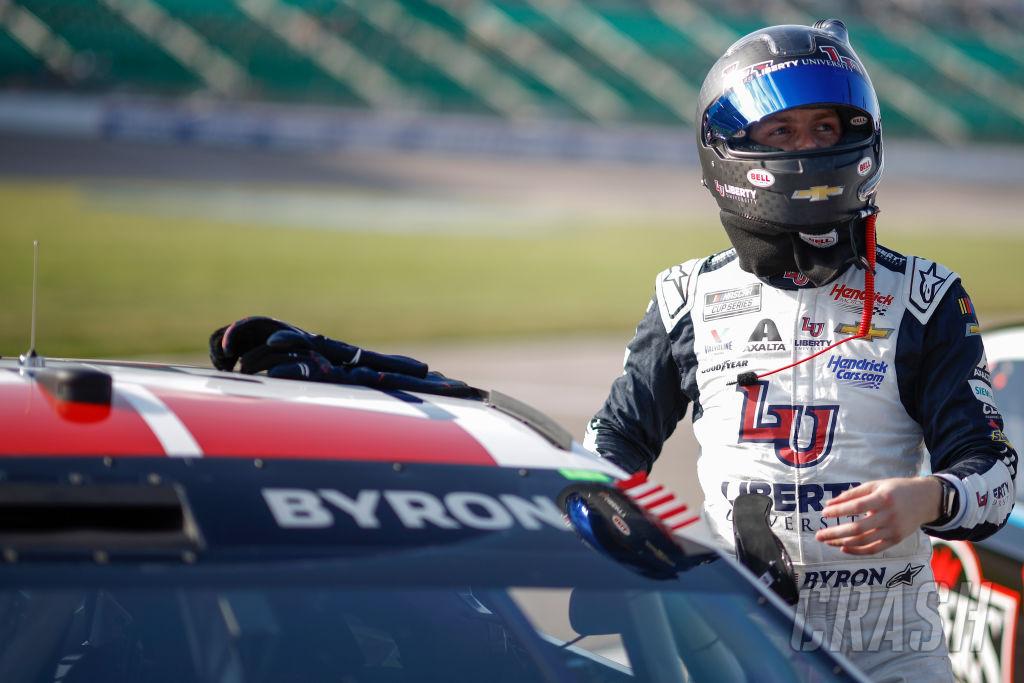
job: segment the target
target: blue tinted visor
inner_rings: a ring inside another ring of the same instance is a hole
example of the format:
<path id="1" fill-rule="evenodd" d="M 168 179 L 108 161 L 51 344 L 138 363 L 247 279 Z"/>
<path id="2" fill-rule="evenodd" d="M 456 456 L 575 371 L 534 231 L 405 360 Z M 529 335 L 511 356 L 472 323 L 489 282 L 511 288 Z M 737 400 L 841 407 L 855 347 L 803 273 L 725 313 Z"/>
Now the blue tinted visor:
<path id="1" fill-rule="evenodd" d="M 578 494 L 573 494 L 566 500 L 566 512 L 573 527 L 592 547 L 601 549 L 602 545 L 596 536 L 591 524 L 589 509 L 584 498 Z"/>
<path id="2" fill-rule="evenodd" d="M 795 107 L 817 105 L 855 108 L 870 117 L 870 125 L 864 126 L 869 133 L 879 118 L 879 108 L 872 86 L 864 75 L 851 69 L 818 64 L 798 64 L 781 70 L 734 80 L 719 98 L 708 107 L 706 114 L 704 140 L 709 143 L 714 139 L 727 140 L 764 117 Z"/>

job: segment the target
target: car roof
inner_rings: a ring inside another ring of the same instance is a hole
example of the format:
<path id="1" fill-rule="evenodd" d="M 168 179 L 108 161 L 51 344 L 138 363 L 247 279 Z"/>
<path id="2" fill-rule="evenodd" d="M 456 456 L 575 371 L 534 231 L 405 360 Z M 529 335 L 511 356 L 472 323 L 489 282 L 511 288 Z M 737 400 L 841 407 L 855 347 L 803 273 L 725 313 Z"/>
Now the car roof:
<path id="1" fill-rule="evenodd" d="M 1007 360 L 1015 360 L 1024 359 L 1024 324 L 1017 324 L 1009 327 L 1005 327 L 984 333 L 983 337 L 987 359 L 991 363 Z"/>
<path id="2" fill-rule="evenodd" d="M 529 408 L 496 394 L 484 401 L 369 388 L 268 378 L 182 365 L 46 359 L 45 372 L 68 370 L 110 376 L 110 403 L 67 400 L 68 394 L 42 382 L 36 369 L 22 368 L 13 358 L 0 361 L 0 424 L 6 425 L 0 456 L 110 456 L 228 457 L 411 462 L 527 468 L 575 468 L 622 476 L 621 470 L 586 451 L 552 422 Z"/>

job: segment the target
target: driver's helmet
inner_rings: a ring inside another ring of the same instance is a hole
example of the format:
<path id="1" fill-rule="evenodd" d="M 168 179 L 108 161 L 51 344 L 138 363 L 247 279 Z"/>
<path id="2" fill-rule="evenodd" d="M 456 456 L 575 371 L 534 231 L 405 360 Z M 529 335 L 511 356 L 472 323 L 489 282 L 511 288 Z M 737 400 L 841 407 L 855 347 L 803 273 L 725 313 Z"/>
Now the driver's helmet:
<path id="1" fill-rule="evenodd" d="M 703 182 L 724 212 L 785 228 L 835 227 L 856 218 L 861 210 L 871 205 L 882 171 L 882 143 L 879 107 L 871 81 L 849 42 L 846 27 L 840 20 L 819 21 L 812 27 L 796 25 L 775 26 L 753 32 L 734 43 L 711 69 L 702 86 L 697 104 L 698 146 Z M 834 109 L 843 129 L 837 143 L 829 147 L 786 151 L 752 141 L 751 126 L 769 116 L 786 110 L 809 107 Z"/>

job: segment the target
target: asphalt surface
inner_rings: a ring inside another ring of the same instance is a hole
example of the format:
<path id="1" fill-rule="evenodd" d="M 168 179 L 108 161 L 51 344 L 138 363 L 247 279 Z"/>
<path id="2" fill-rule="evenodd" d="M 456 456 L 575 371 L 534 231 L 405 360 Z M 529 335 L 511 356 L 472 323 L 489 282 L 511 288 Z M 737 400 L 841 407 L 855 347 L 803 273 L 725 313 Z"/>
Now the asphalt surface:
<path id="1" fill-rule="evenodd" d="M 675 220 L 692 216 L 714 221 L 715 211 L 693 165 L 510 159 L 473 155 L 380 152 L 304 151 L 238 146 L 222 147 L 137 140 L 106 140 L 0 132 L 0 179 L 33 180 L 72 180 L 109 185 L 136 183 L 236 188 L 257 197 L 271 188 L 280 193 L 338 193 L 340 202 L 352 202 L 353 197 L 372 197 L 376 211 L 391 201 L 414 199 L 441 202 L 454 215 L 468 205 L 500 214 L 509 209 L 525 220 L 535 220 L 537 215 Z M 880 229 L 970 231 L 973 235 L 1024 230 L 1018 199 L 1024 187 L 1024 152 L 1014 148 L 978 148 L 955 150 L 898 141 L 887 146 L 885 178 L 879 191 Z"/>

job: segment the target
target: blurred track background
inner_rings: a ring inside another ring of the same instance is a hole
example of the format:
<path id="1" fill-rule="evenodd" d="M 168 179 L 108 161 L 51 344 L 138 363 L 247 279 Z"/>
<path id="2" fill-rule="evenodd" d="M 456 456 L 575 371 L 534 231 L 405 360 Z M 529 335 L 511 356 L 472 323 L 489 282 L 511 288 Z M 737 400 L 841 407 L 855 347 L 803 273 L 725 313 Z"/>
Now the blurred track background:
<path id="1" fill-rule="evenodd" d="M 696 92 L 708 67 L 735 38 L 761 25 L 844 18 L 881 98 L 886 136 L 886 176 L 880 190 L 879 240 L 896 250 L 936 257 L 962 274 L 986 325 L 1022 317 L 1024 222 L 1020 217 L 1024 163 L 1024 4 L 1018 0 L 864 0 L 860 2 L 697 0 L 0 0 L 0 354 L 14 355 L 28 347 L 32 239 L 41 240 L 39 350 L 47 355 L 203 360 L 209 331 L 247 313 L 273 315 L 351 342 L 421 356 L 438 369 L 481 386 L 501 389 L 544 409 L 578 436 L 619 369 L 623 348 L 651 293 L 654 275 L 665 267 L 727 246 L 712 200 L 699 185 L 692 127 Z M 655 473 L 691 492 L 693 443 L 684 424 Z"/>

